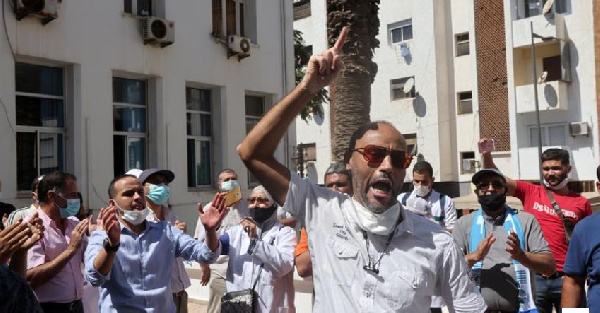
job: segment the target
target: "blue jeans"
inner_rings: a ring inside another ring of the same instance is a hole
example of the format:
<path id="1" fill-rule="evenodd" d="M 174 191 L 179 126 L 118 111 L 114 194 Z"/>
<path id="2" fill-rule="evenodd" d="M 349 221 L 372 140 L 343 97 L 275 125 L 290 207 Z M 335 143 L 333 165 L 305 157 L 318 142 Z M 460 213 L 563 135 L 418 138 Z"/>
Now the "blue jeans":
<path id="1" fill-rule="evenodd" d="M 536 274 L 536 286 L 535 303 L 540 313 L 552 313 L 553 306 L 557 313 L 561 313 L 561 303 L 562 281 L 562 276 L 547 279 L 543 277 L 539 274 Z"/>

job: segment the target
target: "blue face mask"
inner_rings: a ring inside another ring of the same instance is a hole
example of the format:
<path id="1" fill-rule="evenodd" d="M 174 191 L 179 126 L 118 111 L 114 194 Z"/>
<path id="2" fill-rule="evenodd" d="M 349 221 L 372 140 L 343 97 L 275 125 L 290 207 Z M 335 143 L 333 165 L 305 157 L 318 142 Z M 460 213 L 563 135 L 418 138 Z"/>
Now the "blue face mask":
<path id="1" fill-rule="evenodd" d="M 80 208 L 80 200 L 78 199 L 66 199 L 63 197 L 59 195 L 59 196 L 67 201 L 67 206 L 63 208 L 64 207 L 59 207 L 59 212 L 62 219 L 69 217 L 74 216 L 79 212 Z"/>
<path id="2" fill-rule="evenodd" d="M 166 204 L 170 194 L 169 187 L 163 184 L 159 185 L 150 184 L 149 189 L 149 194 L 146 196 L 152 203 L 162 205 Z"/>
<path id="3" fill-rule="evenodd" d="M 228 181 L 223 182 L 219 185 L 221 186 L 221 191 L 227 192 L 231 191 L 235 188 L 239 186 L 239 184 L 237 180 L 230 180 Z"/>

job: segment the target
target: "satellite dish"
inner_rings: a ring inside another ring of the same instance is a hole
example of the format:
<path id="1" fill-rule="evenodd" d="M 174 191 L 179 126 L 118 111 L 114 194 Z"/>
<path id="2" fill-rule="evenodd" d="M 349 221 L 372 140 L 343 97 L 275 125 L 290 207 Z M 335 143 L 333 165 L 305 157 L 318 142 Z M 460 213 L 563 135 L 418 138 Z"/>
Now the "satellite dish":
<path id="1" fill-rule="evenodd" d="M 550 13 L 551 10 L 554 3 L 554 0 L 547 0 L 545 4 L 542 11 L 542 15 L 543 13 L 544 15 Z"/>
<path id="2" fill-rule="evenodd" d="M 548 74 L 548 73 L 549 72 L 545 71 L 539 76 L 538 80 L 538 84 L 544 83 L 546 81 Z"/>
<path id="3" fill-rule="evenodd" d="M 409 78 L 405 83 L 403 87 L 403 91 L 406 95 L 407 94 L 414 88 L 415 83 L 414 78 Z"/>

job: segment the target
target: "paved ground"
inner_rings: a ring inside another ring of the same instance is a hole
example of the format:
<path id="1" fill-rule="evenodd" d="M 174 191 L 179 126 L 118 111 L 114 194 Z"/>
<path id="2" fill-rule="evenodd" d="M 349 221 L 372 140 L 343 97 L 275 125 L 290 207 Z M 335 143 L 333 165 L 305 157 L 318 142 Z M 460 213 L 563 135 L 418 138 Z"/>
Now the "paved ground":
<path id="1" fill-rule="evenodd" d="M 188 304 L 188 312 L 191 313 L 206 313 L 207 309 L 207 308 L 206 304 L 202 304 L 195 302 L 189 301 Z"/>

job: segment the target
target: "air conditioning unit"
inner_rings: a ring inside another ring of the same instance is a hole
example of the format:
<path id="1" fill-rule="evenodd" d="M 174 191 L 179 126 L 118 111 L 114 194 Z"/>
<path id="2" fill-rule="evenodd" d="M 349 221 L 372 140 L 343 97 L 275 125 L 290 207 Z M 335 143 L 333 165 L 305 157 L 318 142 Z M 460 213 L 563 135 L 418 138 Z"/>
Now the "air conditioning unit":
<path id="1" fill-rule="evenodd" d="M 571 136 L 575 137 L 576 136 L 589 136 L 589 130 L 588 123 L 586 122 L 571 122 L 569 126 Z"/>
<path id="2" fill-rule="evenodd" d="M 174 43 L 174 38 L 175 32 L 174 27 L 174 23 L 175 22 L 155 17 L 150 16 L 148 17 L 143 17 L 141 20 L 141 25 L 144 44 L 160 45 L 161 48 L 165 47 Z"/>
<path id="3" fill-rule="evenodd" d="M 63 0 L 14 0 L 14 4 L 15 14 L 18 21 L 29 15 L 39 17 L 44 25 L 57 18 L 58 16 L 58 11 Z"/>
<path id="4" fill-rule="evenodd" d="M 250 56 L 250 40 L 247 38 L 235 35 L 230 35 L 227 39 L 227 43 L 229 54 L 228 52 L 228 57 L 235 55 L 237 55 L 239 60 L 244 58 Z"/>
<path id="5" fill-rule="evenodd" d="M 475 173 L 476 169 L 480 166 L 478 161 L 474 159 L 463 159 L 462 162 L 462 172 L 465 173 Z"/>

